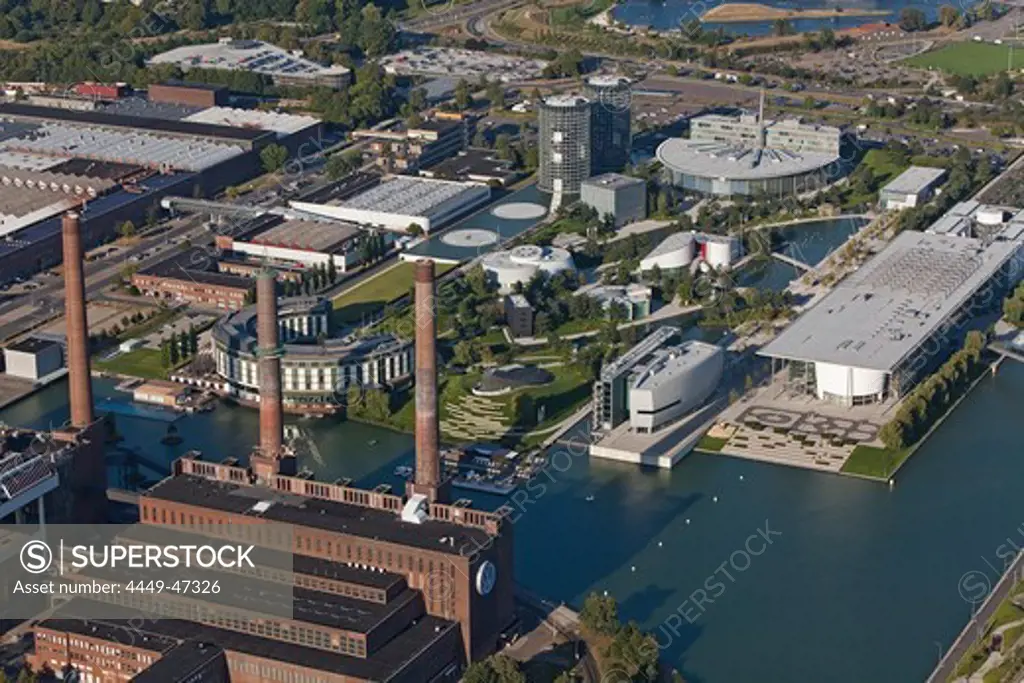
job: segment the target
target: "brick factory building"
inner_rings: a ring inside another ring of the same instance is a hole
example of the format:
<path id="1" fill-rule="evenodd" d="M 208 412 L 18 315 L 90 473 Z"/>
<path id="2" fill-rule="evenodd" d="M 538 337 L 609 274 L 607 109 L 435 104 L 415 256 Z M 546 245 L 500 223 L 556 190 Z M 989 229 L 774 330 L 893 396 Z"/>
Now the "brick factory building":
<path id="1" fill-rule="evenodd" d="M 320 483 L 297 471 L 296 454 L 280 440 L 280 390 L 266 373 L 280 373 L 279 361 L 270 351 L 277 343 L 277 306 L 268 273 L 262 274 L 258 309 L 262 358 L 261 439 L 245 468 L 234 461 L 206 462 L 194 453 L 176 461 L 171 475 L 143 494 L 139 501 L 140 525 L 128 533 L 129 542 L 151 546 L 166 525 L 214 539 L 230 539 L 255 545 L 256 568 L 232 570 L 230 588 L 247 597 L 245 611 L 206 595 L 116 593 L 93 596 L 104 603 L 106 619 L 86 617 L 85 601 L 71 600 L 34 626 L 35 650 L 26 657 L 32 667 L 87 674 L 95 681 L 190 681 L 244 683 L 295 681 L 325 683 L 457 681 L 467 662 L 479 660 L 497 650 L 504 630 L 513 623 L 513 535 L 507 509 L 490 512 L 470 509 L 468 501 L 448 502 L 449 485 L 441 476 L 437 418 L 436 349 L 433 320 L 433 263 L 418 262 L 416 278 L 417 335 L 417 371 L 416 476 L 402 495 L 383 485 L 367 491 L 341 483 Z M 291 592 L 291 609 L 286 615 L 270 616 L 264 598 L 284 588 Z M 129 569 L 91 568 L 88 575 L 125 583 L 137 577 Z M 144 606 L 153 617 L 133 630 L 144 638 L 126 639 L 130 618 Z M 290 574 L 268 571 L 262 559 L 285 557 Z"/>
<path id="2" fill-rule="evenodd" d="M 174 80 L 149 86 L 148 97 L 151 102 L 160 102 L 205 107 L 225 106 L 229 103 L 230 92 L 226 86 L 195 83 Z"/>
<path id="3" fill-rule="evenodd" d="M 132 283 L 143 295 L 164 300 L 226 310 L 236 310 L 242 308 L 247 302 L 253 289 L 253 281 L 247 278 L 233 275 L 195 270 L 183 271 L 165 262 L 136 273 L 132 277 Z"/>

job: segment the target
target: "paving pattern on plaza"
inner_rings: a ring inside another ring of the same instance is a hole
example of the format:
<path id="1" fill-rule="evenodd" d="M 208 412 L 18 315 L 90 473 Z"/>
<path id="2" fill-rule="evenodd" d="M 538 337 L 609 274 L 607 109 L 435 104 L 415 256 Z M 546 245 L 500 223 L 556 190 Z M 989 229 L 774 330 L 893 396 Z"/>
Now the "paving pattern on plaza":
<path id="1" fill-rule="evenodd" d="M 460 229 L 443 234 L 440 239 L 442 243 L 452 246 L 469 248 L 474 247 L 480 247 L 493 245 L 499 241 L 499 237 L 498 233 L 489 230 L 474 228 Z"/>
<path id="2" fill-rule="evenodd" d="M 441 420 L 440 427 L 445 437 L 462 441 L 487 441 L 496 440 L 509 433 L 510 427 L 507 423 L 508 418 L 504 414 L 503 404 L 473 395 L 467 395 L 459 403 L 446 405 L 446 416 Z"/>
<path id="3" fill-rule="evenodd" d="M 839 472 L 858 444 L 875 441 L 880 426 L 871 422 L 824 415 L 810 411 L 794 411 L 762 406 L 751 406 L 742 412 L 731 425 L 731 433 L 721 452 L 728 455 L 823 471 Z"/>

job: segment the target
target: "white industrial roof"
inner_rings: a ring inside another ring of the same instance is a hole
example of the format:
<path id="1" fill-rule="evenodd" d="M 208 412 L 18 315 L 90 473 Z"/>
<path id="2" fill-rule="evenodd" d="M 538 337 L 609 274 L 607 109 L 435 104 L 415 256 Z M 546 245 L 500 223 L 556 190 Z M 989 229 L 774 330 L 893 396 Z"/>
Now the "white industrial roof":
<path id="1" fill-rule="evenodd" d="M 238 128 L 255 128 L 274 132 L 279 137 L 284 137 L 317 125 L 320 121 L 316 117 L 217 106 L 208 108 L 184 118 L 183 120 L 189 122 L 226 126 Z"/>
<path id="2" fill-rule="evenodd" d="M 656 153 L 658 160 L 673 171 L 690 175 L 737 180 L 755 180 L 799 175 L 822 169 L 840 158 L 836 155 L 807 152 L 798 153 L 780 149 L 768 148 L 761 150 L 728 143 L 674 138 L 665 141 L 658 148 Z"/>
<path id="3" fill-rule="evenodd" d="M 184 68 L 197 68 L 251 71 L 268 75 L 294 78 L 341 75 L 350 71 L 341 65 L 325 66 L 271 44 L 256 40 L 232 40 L 226 39 L 217 43 L 183 46 L 155 56 L 148 61 L 152 64 L 176 64 Z"/>
<path id="4" fill-rule="evenodd" d="M 884 187 L 882 191 L 900 194 L 916 194 L 926 189 L 939 180 L 946 174 L 946 170 L 942 168 L 936 168 L 916 166 L 911 166 Z"/>
<path id="5" fill-rule="evenodd" d="M 937 327 L 992 278 L 1000 267 L 1024 249 L 1022 241 L 999 240 L 986 243 L 974 238 L 904 231 L 888 247 L 843 281 L 759 352 L 763 356 L 835 364 L 849 367 L 891 372 L 935 331 Z"/>
<path id="6" fill-rule="evenodd" d="M 418 216 L 428 216 L 443 203 L 481 186 L 481 184 L 420 178 L 407 176 L 393 176 L 367 191 L 335 204 L 344 207 L 388 213 Z"/>
<path id="7" fill-rule="evenodd" d="M 176 169 L 198 171 L 244 153 L 240 147 L 193 139 L 160 136 L 144 132 L 104 128 L 96 126 L 77 126 L 47 122 L 39 125 L 37 129 L 19 138 L 9 138 L 0 142 L 0 152 L 13 150 L 70 157 L 74 156 L 150 167 L 166 165 Z"/>
<path id="8" fill-rule="evenodd" d="M 3 150 L 0 153 L 0 167 L 6 167 L 16 169 L 32 171 L 42 171 L 64 163 L 67 159 L 53 156 L 38 155 L 15 151 Z"/>

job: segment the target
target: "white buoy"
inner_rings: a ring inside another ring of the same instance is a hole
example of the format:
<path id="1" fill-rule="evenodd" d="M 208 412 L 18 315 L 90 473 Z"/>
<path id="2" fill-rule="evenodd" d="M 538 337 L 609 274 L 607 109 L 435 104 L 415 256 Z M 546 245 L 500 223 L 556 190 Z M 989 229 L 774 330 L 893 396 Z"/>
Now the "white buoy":
<path id="1" fill-rule="evenodd" d="M 690 524 L 690 520 L 688 517 L 685 521 L 685 522 L 688 526 Z"/>
<path id="2" fill-rule="evenodd" d="M 634 566 L 631 566 L 631 572 L 635 572 L 636 570 L 635 564 Z"/>
<path id="3" fill-rule="evenodd" d="M 892 478 L 888 480 L 889 488 L 892 489 L 893 489 L 895 485 L 895 482 L 894 478 Z"/>
<path id="4" fill-rule="evenodd" d="M 658 543 L 658 547 L 662 547 L 663 546 L 663 542 L 659 541 Z"/>
<path id="5" fill-rule="evenodd" d="M 604 596 L 607 596 L 608 595 L 608 591 L 606 590 L 604 590 L 603 593 Z"/>
<path id="6" fill-rule="evenodd" d="M 744 476 L 742 475 L 740 475 L 739 478 L 740 481 L 743 481 L 744 480 Z"/>
<path id="7" fill-rule="evenodd" d="M 715 504 L 716 503 L 718 502 L 718 498 L 717 496 L 713 496 L 712 500 Z"/>

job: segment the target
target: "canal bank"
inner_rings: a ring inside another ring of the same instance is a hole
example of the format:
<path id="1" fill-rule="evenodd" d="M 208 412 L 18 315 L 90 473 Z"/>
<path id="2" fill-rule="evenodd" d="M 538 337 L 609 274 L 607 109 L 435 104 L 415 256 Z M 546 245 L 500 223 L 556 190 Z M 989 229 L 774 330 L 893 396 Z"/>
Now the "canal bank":
<path id="1" fill-rule="evenodd" d="M 1024 366 L 1008 365 L 995 377 L 987 376 L 905 466 L 906 475 L 893 491 L 870 482 L 694 453 L 669 473 L 587 459 L 584 432 L 560 440 L 547 471 L 511 498 L 517 548 L 517 581 L 527 588 L 550 599 L 579 607 L 589 591 L 607 591 L 618 599 L 623 619 L 634 619 L 658 638 L 665 661 L 696 682 L 827 680 L 842 683 L 923 681 L 936 661 L 936 641 L 948 646 L 970 616 L 971 606 L 960 598 L 957 581 L 969 570 L 984 571 L 999 546 L 1024 521 L 1024 503 L 1016 483 L 1024 479 L 1019 437 L 1011 428 L 1024 388 Z M 396 465 L 413 463 L 411 437 L 368 426 L 325 419 L 298 422 L 318 444 L 320 462 L 303 462 L 325 480 L 346 476 L 363 485 L 398 482 L 392 473 Z M 213 412 L 183 418 L 177 425 L 184 442 L 176 447 L 159 445 L 164 426 L 146 420 L 117 417 L 124 447 L 142 449 L 148 458 L 168 463 L 191 448 L 203 449 L 210 460 L 245 456 L 256 435 L 256 413 L 224 405 Z M 63 382 L 0 413 L 5 423 L 42 427 L 61 424 L 68 416 Z M 743 548 L 748 538 L 766 526 L 774 542 L 756 557 Z M 506 500 L 485 494 L 469 494 L 480 507 L 492 508 Z M 112 385 L 97 381 L 97 397 L 114 396 Z"/>

